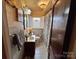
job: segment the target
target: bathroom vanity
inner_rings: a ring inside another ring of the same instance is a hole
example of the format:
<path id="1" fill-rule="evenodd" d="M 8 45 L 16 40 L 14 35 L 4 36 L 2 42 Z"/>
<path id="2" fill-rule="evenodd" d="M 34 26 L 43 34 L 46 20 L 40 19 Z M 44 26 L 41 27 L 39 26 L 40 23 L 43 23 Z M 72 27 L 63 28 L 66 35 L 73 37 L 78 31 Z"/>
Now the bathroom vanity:
<path id="1" fill-rule="evenodd" d="M 34 57 L 35 53 L 35 35 L 30 35 L 32 36 L 27 37 L 27 39 L 25 43 L 24 44 L 24 51 L 23 58 L 28 57 Z"/>

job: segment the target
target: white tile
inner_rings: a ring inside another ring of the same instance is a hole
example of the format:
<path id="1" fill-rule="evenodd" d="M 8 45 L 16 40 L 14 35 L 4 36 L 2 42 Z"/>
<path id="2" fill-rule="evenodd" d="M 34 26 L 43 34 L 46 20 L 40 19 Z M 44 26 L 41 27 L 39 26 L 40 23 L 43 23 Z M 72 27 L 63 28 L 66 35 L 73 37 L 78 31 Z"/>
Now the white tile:
<path id="1" fill-rule="evenodd" d="M 45 45 L 46 44 L 42 44 L 38 47 L 36 47 L 35 54 L 35 59 L 48 59 L 48 51 Z"/>

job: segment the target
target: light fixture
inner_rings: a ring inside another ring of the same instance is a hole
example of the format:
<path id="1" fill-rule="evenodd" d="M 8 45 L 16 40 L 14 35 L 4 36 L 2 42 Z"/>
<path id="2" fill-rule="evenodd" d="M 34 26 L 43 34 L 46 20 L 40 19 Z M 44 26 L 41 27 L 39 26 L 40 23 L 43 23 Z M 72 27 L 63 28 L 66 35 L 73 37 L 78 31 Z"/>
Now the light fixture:
<path id="1" fill-rule="evenodd" d="M 46 4 L 44 3 L 43 3 L 39 6 L 43 9 L 44 8 L 46 8 Z"/>
<path id="2" fill-rule="evenodd" d="M 27 7 L 27 6 L 25 2 L 25 0 L 21 0 L 22 8 L 22 9 L 24 12 L 24 14 L 31 14 L 31 10 L 28 8 Z"/>
<path id="3" fill-rule="evenodd" d="M 24 14 L 31 14 L 31 10 L 29 8 L 25 7 L 21 9 L 25 10 L 24 11 Z"/>
<path id="4" fill-rule="evenodd" d="M 19 8 L 18 11 L 19 14 L 23 14 L 23 10 L 24 10 L 24 14 L 31 14 L 31 10 L 28 8 Z"/>
<path id="5" fill-rule="evenodd" d="M 41 1 L 38 3 L 39 7 L 43 9 L 46 8 L 46 7 L 48 4 L 50 0 L 45 0 L 47 1 Z"/>
<path id="6" fill-rule="evenodd" d="M 24 14 L 31 14 L 31 10 L 29 8 L 25 8 L 24 12 L 26 13 Z"/>

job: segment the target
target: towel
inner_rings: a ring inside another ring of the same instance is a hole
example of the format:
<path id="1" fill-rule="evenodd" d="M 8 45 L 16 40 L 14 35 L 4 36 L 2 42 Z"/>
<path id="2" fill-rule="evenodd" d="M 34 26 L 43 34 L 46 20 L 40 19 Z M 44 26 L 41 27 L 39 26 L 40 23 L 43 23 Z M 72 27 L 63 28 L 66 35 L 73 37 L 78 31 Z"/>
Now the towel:
<path id="1" fill-rule="evenodd" d="M 17 34 L 12 34 L 14 35 L 13 38 L 13 45 L 17 45 L 18 50 L 20 50 L 20 47 L 21 45 L 18 38 Z"/>

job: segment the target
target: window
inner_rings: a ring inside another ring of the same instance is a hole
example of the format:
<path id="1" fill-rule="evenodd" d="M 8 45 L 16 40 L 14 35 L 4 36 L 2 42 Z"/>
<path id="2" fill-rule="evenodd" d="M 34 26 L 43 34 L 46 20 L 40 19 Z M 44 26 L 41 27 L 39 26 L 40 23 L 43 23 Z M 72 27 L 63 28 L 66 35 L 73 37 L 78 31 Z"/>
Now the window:
<path id="1" fill-rule="evenodd" d="M 34 17 L 33 20 L 33 28 L 40 28 L 40 18 L 38 17 Z"/>

